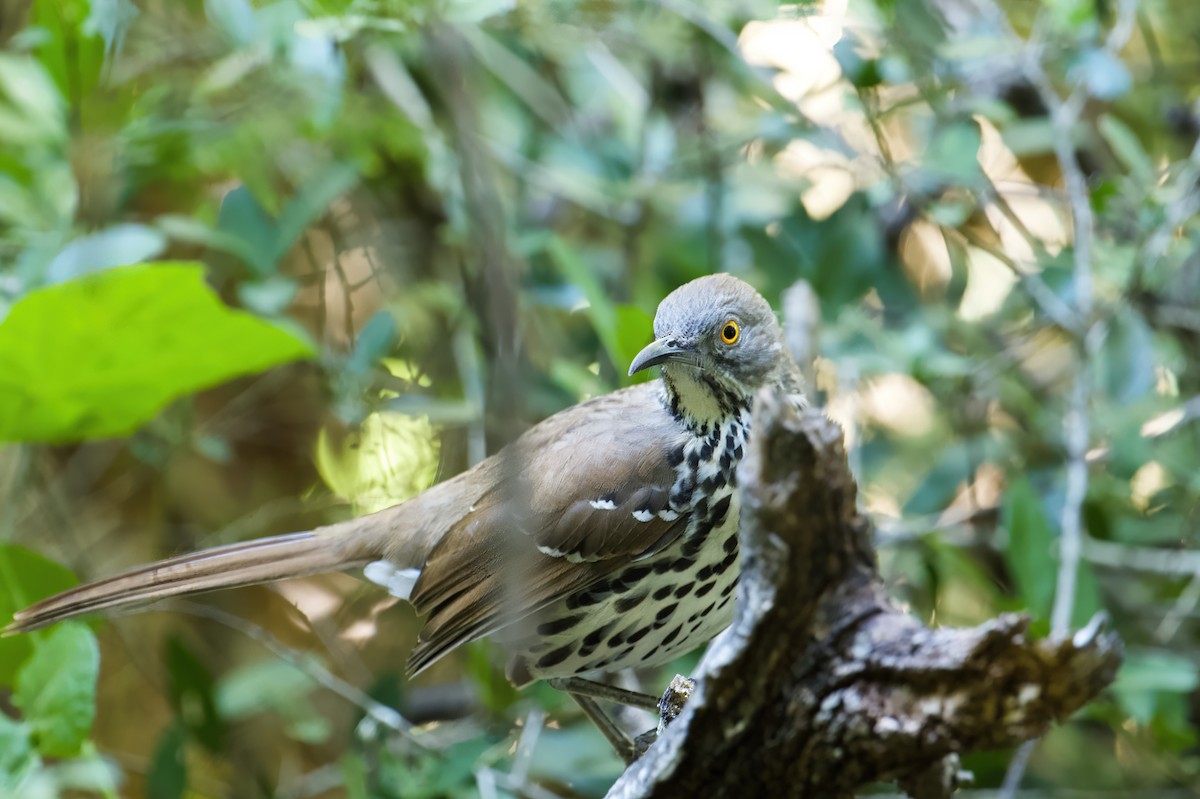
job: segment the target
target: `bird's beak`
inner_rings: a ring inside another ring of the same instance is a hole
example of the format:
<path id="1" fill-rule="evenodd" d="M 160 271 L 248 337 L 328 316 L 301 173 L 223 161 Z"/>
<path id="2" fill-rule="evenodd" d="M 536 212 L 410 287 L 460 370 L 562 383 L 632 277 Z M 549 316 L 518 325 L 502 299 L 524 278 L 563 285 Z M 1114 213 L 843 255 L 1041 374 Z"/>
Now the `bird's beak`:
<path id="1" fill-rule="evenodd" d="M 641 350 L 631 363 L 629 370 L 630 376 L 647 368 L 669 362 L 678 362 L 685 363 L 695 366 L 699 365 L 698 355 L 692 347 L 667 339 L 658 339 Z"/>

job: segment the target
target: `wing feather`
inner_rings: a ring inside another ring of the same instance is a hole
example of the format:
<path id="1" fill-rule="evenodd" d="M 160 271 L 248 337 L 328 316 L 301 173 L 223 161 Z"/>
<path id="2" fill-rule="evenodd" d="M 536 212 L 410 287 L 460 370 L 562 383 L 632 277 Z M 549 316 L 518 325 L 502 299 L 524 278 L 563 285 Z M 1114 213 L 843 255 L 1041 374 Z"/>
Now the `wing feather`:
<path id="1" fill-rule="evenodd" d="M 656 382 L 627 389 L 570 408 L 539 424 L 491 460 L 495 483 L 443 536 L 427 560 L 410 599 L 428 618 L 408 666 L 415 674 L 462 643 L 493 633 L 597 582 L 630 562 L 660 550 L 686 530 L 687 516 L 672 511 L 668 503 L 685 434 L 660 401 Z"/>

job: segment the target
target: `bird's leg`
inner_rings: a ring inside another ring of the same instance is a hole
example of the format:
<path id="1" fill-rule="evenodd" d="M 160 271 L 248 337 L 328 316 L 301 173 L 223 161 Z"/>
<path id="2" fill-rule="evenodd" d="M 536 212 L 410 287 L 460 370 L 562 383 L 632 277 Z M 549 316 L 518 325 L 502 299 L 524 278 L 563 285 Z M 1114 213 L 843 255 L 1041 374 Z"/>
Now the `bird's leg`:
<path id="1" fill-rule="evenodd" d="M 634 743 L 600 707 L 594 699 L 586 695 L 567 691 L 575 701 L 611 744 L 618 754 L 627 765 L 633 763 L 635 759 Z"/>
<path id="2" fill-rule="evenodd" d="M 660 705 L 659 698 L 649 695 L 598 682 L 577 677 L 551 679 L 547 681 L 550 686 L 576 696 L 583 696 L 647 710 L 658 713 Z"/>

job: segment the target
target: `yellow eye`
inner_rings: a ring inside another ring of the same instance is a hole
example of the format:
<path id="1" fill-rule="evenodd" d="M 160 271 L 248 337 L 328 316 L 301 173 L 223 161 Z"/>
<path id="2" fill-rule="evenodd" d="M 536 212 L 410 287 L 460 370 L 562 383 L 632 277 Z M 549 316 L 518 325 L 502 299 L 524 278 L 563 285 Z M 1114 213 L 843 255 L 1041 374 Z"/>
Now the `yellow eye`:
<path id="1" fill-rule="evenodd" d="M 721 341 L 727 345 L 735 344 L 738 340 L 740 335 L 740 330 L 737 321 L 730 320 L 725 323 L 720 332 Z"/>

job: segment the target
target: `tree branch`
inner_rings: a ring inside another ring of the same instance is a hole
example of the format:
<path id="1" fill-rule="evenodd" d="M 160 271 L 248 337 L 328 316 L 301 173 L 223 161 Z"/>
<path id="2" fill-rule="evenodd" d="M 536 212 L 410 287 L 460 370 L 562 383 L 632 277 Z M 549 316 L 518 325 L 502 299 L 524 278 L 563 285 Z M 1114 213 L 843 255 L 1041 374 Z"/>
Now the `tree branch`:
<path id="1" fill-rule="evenodd" d="M 973 629 L 930 629 L 891 606 L 878 577 L 868 521 L 856 510 L 857 487 L 849 471 L 840 428 L 818 412 L 798 413 L 772 394 L 763 393 L 755 406 L 754 440 L 742 469 L 742 573 L 735 622 L 712 646 L 699 667 L 698 685 L 677 719 L 611 789 L 609 799 L 688 796 L 849 797 L 868 783 L 895 779 L 914 796 L 949 796 L 958 771 L 954 755 L 972 750 L 1010 746 L 1038 735 L 1088 702 L 1113 679 L 1121 658 L 1121 643 L 1097 621 L 1071 637 L 1031 640 L 1027 618 L 1009 613 Z"/>

